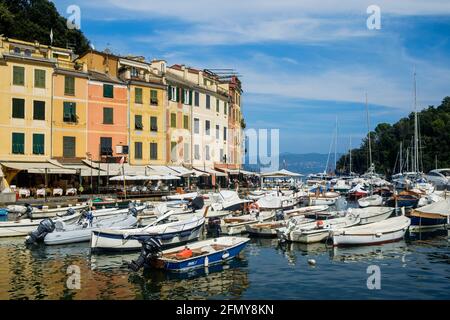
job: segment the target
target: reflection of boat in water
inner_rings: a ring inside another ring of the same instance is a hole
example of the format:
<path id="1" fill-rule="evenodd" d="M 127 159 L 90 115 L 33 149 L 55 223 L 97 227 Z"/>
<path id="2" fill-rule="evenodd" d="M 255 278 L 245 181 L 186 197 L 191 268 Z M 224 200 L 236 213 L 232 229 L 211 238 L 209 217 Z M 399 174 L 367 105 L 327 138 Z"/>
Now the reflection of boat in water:
<path id="1" fill-rule="evenodd" d="M 140 294 L 146 299 L 158 299 L 162 300 L 185 299 L 208 299 L 212 298 L 225 299 L 229 298 L 234 299 L 240 298 L 250 285 L 247 268 L 248 264 L 245 259 L 233 259 L 226 264 L 214 265 L 207 268 L 195 269 L 185 272 L 180 273 L 166 272 L 162 270 L 146 270 L 142 273 L 131 273 L 128 278 L 128 281 L 141 289 Z"/>
<path id="2" fill-rule="evenodd" d="M 336 261 L 351 262 L 355 262 L 365 260 L 393 259 L 403 259 L 409 252 L 407 243 L 403 240 L 397 242 L 392 242 L 374 246 L 363 246 L 341 247 L 334 247 L 330 251 L 330 255 L 331 259 Z"/>

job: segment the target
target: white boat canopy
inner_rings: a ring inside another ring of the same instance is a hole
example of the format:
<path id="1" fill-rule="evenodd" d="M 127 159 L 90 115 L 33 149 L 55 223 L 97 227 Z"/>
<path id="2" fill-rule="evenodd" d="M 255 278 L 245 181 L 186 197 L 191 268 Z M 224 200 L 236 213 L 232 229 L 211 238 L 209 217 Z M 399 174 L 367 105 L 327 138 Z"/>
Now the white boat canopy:
<path id="1" fill-rule="evenodd" d="M 300 177 L 304 175 L 296 173 L 286 170 L 287 169 L 283 169 L 281 170 L 272 172 L 262 173 L 261 174 L 262 177 L 269 178 L 275 178 L 292 177 Z"/>

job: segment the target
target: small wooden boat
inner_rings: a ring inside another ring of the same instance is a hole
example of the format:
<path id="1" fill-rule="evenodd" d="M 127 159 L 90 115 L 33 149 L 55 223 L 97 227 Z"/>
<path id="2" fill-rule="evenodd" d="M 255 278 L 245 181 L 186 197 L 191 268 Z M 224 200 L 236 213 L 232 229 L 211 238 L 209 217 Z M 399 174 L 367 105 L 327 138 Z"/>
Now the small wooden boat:
<path id="1" fill-rule="evenodd" d="M 450 198 L 449 198 L 412 210 L 408 215 L 411 220 L 410 232 L 415 232 L 432 231 L 445 228 L 450 224 Z"/>
<path id="2" fill-rule="evenodd" d="M 232 235 L 239 234 L 246 232 L 245 226 L 271 220 L 275 217 L 275 212 L 264 211 L 256 214 L 251 214 L 234 217 L 226 218 L 221 219 L 220 228 L 222 234 Z"/>
<path id="3" fill-rule="evenodd" d="M 314 222 L 296 225 L 294 221 L 290 220 L 288 226 L 277 230 L 277 235 L 280 240 L 305 243 L 321 242 L 329 237 L 330 231 L 337 229 L 346 228 L 359 224 L 360 220 L 359 216 L 349 213 L 344 217 L 327 220 L 319 220 Z"/>
<path id="4" fill-rule="evenodd" d="M 381 206 L 383 202 L 383 198 L 379 195 L 373 195 L 371 196 L 365 197 L 358 199 L 358 203 L 360 207 L 365 208 L 371 206 Z"/>
<path id="5" fill-rule="evenodd" d="M 391 242 L 399 240 L 403 238 L 411 223 L 410 219 L 404 216 L 399 216 L 397 217 L 391 218 L 375 223 L 343 229 L 332 230 L 330 234 L 333 239 L 333 243 L 335 246 L 344 245 L 362 245 L 377 244 L 387 242 Z"/>
<path id="6" fill-rule="evenodd" d="M 396 207 L 417 208 L 420 198 L 421 197 L 414 193 L 402 192 L 401 193 L 397 195 L 393 195 L 385 204 L 391 207 Z"/>
<path id="7" fill-rule="evenodd" d="M 252 236 L 267 237 L 277 237 L 277 229 L 282 228 L 287 226 L 288 220 L 280 220 L 278 221 L 274 221 L 261 223 L 251 224 L 245 226 L 246 231 Z M 295 216 L 290 219 L 295 219 L 297 222 L 297 224 L 314 222 L 314 219 L 310 219 L 303 216 Z"/>
<path id="8" fill-rule="evenodd" d="M 198 268 L 203 268 L 218 264 L 224 263 L 236 257 L 246 246 L 250 239 L 241 237 L 231 237 L 227 236 L 195 242 L 188 245 L 165 250 L 154 255 L 147 255 L 145 261 L 145 266 L 177 272 L 182 272 Z M 138 261 L 134 261 L 129 265 L 132 269 L 137 271 L 141 265 L 138 258 Z"/>
<path id="9" fill-rule="evenodd" d="M 385 220 L 385 219 L 389 218 L 395 209 L 396 208 L 388 207 L 369 207 L 365 208 L 354 208 L 348 209 L 350 212 L 360 217 L 360 225 L 373 223 Z"/>

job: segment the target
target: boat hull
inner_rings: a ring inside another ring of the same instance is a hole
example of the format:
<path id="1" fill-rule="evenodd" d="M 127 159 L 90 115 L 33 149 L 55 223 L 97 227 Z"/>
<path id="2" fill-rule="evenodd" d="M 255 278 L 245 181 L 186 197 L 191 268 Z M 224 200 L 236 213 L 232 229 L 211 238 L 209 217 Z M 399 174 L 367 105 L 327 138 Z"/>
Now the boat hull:
<path id="1" fill-rule="evenodd" d="M 124 234 L 110 233 L 104 232 L 100 230 L 93 230 L 91 238 L 91 249 L 93 252 L 116 251 L 136 251 L 142 249 L 142 244 L 136 239 L 125 239 Z M 161 241 L 163 248 L 167 248 L 184 243 L 190 242 L 198 239 L 201 234 L 203 223 L 193 228 L 161 235 L 155 235 L 153 236 Z"/>
<path id="2" fill-rule="evenodd" d="M 448 222 L 446 218 L 429 218 L 423 217 L 411 216 L 410 219 L 411 219 L 410 232 L 419 232 L 434 231 L 434 230 L 446 228 L 448 224 Z"/>

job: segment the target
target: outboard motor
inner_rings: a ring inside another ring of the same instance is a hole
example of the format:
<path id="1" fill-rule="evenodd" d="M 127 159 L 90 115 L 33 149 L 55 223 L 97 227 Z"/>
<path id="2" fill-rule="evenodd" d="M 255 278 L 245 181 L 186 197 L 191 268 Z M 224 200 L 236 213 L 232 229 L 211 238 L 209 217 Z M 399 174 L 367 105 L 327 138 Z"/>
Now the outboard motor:
<path id="1" fill-rule="evenodd" d="M 133 260 L 127 265 L 130 269 L 136 272 L 140 270 L 145 264 L 153 258 L 156 258 L 161 251 L 162 244 L 160 240 L 156 238 L 152 237 L 145 237 L 138 240 L 142 243 L 141 253 L 137 260 Z"/>
<path id="2" fill-rule="evenodd" d="M 194 198 L 188 206 L 190 208 L 195 212 L 197 210 L 198 210 L 202 209 L 204 205 L 204 201 L 203 197 L 199 196 L 198 196 Z"/>
<path id="3" fill-rule="evenodd" d="M 284 214 L 283 210 L 277 210 L 275 214 L 275 220 L 278 221 L 284 220 Z"/>
<path id="4" fill-rule="evenodd" d="M 51 219 L 47 218 L 47 219 L 42 220 L 35 231 L 31 232 L 29 236 L 26 238 L 25 243 L 27 245 L 37 244 L 38 242 L 42 242 L 47 234 L 53 232 L 55 229 L 55 224 Z"/>
<path id="5" fill-rule="evenodd" d="M 209 218 L 208 221 L 208 230 L 214 238 L 215 237 L 219 237 L 222 231 L 221 228 L 221 220 L 219 217 L 215 217 L 213 218 Z"/>
<path id="6" fill-rule="evenodd" d="M 84 210 L 81 212 L 81 215 L 77 223 L 83 225 L 83 228 L 85 228 L 91 225 L 93 225 L 92 224 L 94 217 L 92 211 L 88 211 Z"/>
<path id="7" fill-rule="evenodd" d="M 138 213 L 138 210 L 133 206 L 134 207 L 130 207 L 128 211 L 128 214 L 133 215 L 135 217 L 137 217 Z"/>
<path id="8" fill-rule="evenodd" d="M 76 214 L 76 212 L 73 208 L 69 208 L 65 213 L 60 216 L 62 217 L 71 216 Z"/>
<path id="9" fill-rule="evenodd" d="M 26 215 L 30 220 L 32 217 L 32 215 L 33 209 L 30 204 L 27 203 L 25 204 L 24 205 L 26 209 L 24 213 L 18 215 L 18 217 L 23 217 L 21 216 Z"/>
<path id="10" fill-rule="evenodd" d="M 345 198 L 341 197 L 339 197 L 336 202 L 335 206 L 337 211 L 343 211 L 347 209 L 348 205 L 348 204 Z"/>

